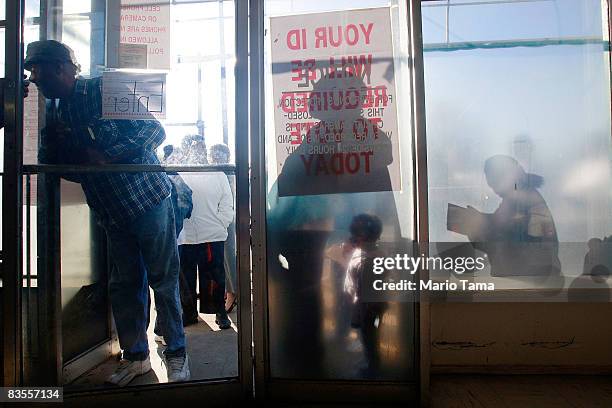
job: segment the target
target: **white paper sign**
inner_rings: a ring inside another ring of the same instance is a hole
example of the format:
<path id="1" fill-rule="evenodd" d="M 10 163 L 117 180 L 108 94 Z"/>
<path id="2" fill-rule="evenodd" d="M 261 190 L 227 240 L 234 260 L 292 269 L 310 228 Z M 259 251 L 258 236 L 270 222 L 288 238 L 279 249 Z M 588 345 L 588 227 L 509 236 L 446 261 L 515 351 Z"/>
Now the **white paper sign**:
<path id="1" fill-rule="evenodd" d="M 38 164 L 38 149 L 39 125 L 38 121 L 39 109 L 39 95 L 38 88 L 31 83 L 28 88 L 28 97 L 24 98 L 24 102 L 23 139 L 23 160 L 24 164 Z"/>
<path id="2" fill-rule="evenodd" d="M 111 119 L 165 119 L 166 115 L 166 73 L 138 73 L 113 71 L 115 72 L 104 72 L 102 97 L 103 101 L 103 117 Z"/>
<path id="3" fill-rule="evenodd" d="M 119 66 L 122 68 L 147 69 L 147 46 L 144 44 L 120 44 L 119 49 Z"/>
<path id="4" fill-rule="evenodd" d="M 109 67 L 118 68 L 137 68 L 170 70 L 170 0 L 108 0 L 107 34 L 108 47 L 107 62 Z M 142 46 L 146 49 L 144 63 L 142 56 Z"/>
<path id="5" fill-rule="evenodd" d="M 390 13 L 389 7 L 346 11 L 276 17 L 270 20 L 276 150 L 279 196 L 285 196 L 400 190 L 401 180 L 393 52 Z"/>

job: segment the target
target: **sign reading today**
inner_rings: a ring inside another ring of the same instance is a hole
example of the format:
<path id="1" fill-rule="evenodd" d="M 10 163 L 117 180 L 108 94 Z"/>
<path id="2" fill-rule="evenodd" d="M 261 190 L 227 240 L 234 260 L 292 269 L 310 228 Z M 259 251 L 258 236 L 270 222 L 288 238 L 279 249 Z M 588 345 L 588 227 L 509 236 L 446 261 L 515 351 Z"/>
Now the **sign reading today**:
<path id="1" fill-rule="evenodd" d="M 138 73 L 113 71 L 115 72 L 104 72 L 103 76 L 102 105 L 102 113 L 104 118 L 113 119 L 166 119 L 166 73 Z"/>
<path id="2" fill-rule="evenodd" d="M 108 66 L 115 68 L 159 69 L 164 70 L 170 69 L 170 0 L 108 0 L 107 30 L 108 36 Z"/>
<path id="3" fill-rule="evenodd" d="M 389 7 L 359 10 L 273 17 L 270 21 L 276 150 L 279 196 L 285 196 L 399 190 L 401 185 L 392 35 Z"/>

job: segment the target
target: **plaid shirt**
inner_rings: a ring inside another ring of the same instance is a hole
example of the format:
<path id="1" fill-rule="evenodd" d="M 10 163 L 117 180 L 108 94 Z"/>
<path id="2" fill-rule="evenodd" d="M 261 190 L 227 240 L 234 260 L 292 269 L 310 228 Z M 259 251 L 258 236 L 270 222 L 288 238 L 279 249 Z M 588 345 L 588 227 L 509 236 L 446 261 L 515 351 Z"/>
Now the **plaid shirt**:
<path id="1" fill-rule="evenodd" d="M 155 150 L 165 138 L 164 129 L 157 120 L 114 120 L 102 118 L 102 77 L 87 79 L 78 76 L 73 94 L 70 98 L 60 100 L 59 107 L 60 120 L 71 129 L 71 137 L 60 148 L 61 154 L 74 157 L 65 157 L 60 163 L 79 163 L 85 148 L 89 147 L 103 153 L 111 159 L 121 156 L 120 164 L 145 164 L 160 165 Z M 88 203 L 98 216 L 103 224 L 110 227 L 124 225 L 156 206 L 171 193 L 171 184 L 166 174 L 159 172 L 143 172 L 139 173 L 84 173 L 64 177 L 81 183 Z"/>

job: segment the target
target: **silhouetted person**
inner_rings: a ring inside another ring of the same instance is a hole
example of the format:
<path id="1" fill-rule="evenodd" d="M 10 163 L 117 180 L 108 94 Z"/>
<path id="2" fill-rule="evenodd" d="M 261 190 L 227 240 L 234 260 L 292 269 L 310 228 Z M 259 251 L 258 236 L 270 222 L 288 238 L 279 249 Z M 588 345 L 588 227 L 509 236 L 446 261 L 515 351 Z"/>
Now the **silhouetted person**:
<path id="1" fill-rule="evenodd" d="M 378 217 L 366 214 L 355 215 L 350 227 L 351 236 L 350 241 L 354 249 L 346 271 L 344 283 L 344 290 L 348 294 L 350 303 L 352 305 L 351 326 L 360 329 L 367 365 L 362 373 L 367 378 L 376 377 L 379 371 L 380 363 L 380 356 L 378 349 L 379 328 L 382 323 L 382 317 L 387 305 L 382 302 L 371 302 L 364 298 L 365 286 L 371 282 L 373 277 L 373 266 L 374 258 L 384 256 L 383 252 L 376 246 L 382 232 L 382 223 Z"/>
<path id="2" fill-rule="evenodd" d="M 610 276 L 612 265 L 612 236 L 603 239 L 593 238 L 588 241 L 588 246 L 589 250 L 585 257 L 584 261 L 583 274 L 597 276 Z"/>
<path id="3" fill-rule="evenodd" d="M 558 258 L 558 239 L 553 217 L 544 199 L 537 189 L 543 185 L 543 178 L 537 175 L 526 173 L 520 164 L 511 156 L 497 155 L 486 160 L 484 170 L 488 185 L 503 200 L 493 214 L 483 214 L 471 207 L 466 208 L 469 227 L 468 235 L 474 246 L 488 254 L 491 264 L 491 275 L 496 276 L 545 276 L 560 273 L 560 262 Z"/>
<path id="4" fill-rule="evenodd" d="M 582 275 L 574 279 L 568 289 L 568 302 L 610 302 L 610 297 L 609 288 L 607 281 L 611 274 L 612 262 L 612 236 L 603 239 L 597 238 L 593 238 L 588 241 L 588 246 L 589 250 L 585 256 Z"/>

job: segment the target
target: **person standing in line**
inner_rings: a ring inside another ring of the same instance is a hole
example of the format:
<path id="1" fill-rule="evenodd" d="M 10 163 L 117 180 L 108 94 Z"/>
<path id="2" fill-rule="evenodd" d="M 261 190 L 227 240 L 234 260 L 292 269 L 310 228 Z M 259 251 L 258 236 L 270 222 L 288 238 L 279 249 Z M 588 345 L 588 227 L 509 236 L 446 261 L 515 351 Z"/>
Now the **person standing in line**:
<path id="1" fill-rule="evenodd" d="M 123 357 L 116 370 L 106 381 L 122 387 L 151 369 L 147 336 L 149 284 L 153 290 L 158 312 L 168 346 L 163 354 L 169 382 L 189 380 L 190 374 L 179 297 L 179 261 L 175 230 L 174 213 L 170 195 L 172 185 L 164 172 L 121 173 L 108 172 L 64 175 L 62 177 L 81 184 L 88 204 L 107 234 L 113 267 L 109 281 L 112 309 Z M 32 42 L 27 48 L 24 68 L 31 72 L 30 79 L 47 99 L 59 99 L 58 118 L 51 118 L 42 133 L 39 159 L 41 163 L 98 165 L 113 164 L 141 164 L 160 165 L 154 150 L 166 139 L 164 129 L 157 120 L 111 120 L 102 117 L 102 97 L 103 81 L 101 77 L 86 79 L 78 75 L 80 67 L 71 48 L 57 41 L 46 40 Z"/>
<path id="2" fill-rule="evenodd" d="M 227 329 L 231 327 L 231 322 L 226 312 L 224 299 L 225 289 L 224 247 L 228 234 L 228 227 L 234 218 L 234 206 L 232 193 L 229 183 L 225 174 L 221 172 L 212 172 L 204 174 L 183 173 L 182 177 L 193 192 L 193 210 L 190 218 L 184 221 L 183 230 L 179 236 L 179 248 L 181 264 L 181 268 L 191 292 L 190 298 L 195 302 L 200 298 L 200 313 L 216 313 L 216 324 L 222 329 Z M 196 165 L 201 164 L 207 164 L 206 157 L 205 145 L 195 140 L 191 144 L 186 156 L 191 158 L 188 164 Z M 186 319 L 195 319 L 193 323 L 197 322 L 197 315 L 193 316 L 185 316 Z M 199 294 L 196 296 L 196 281 L 199 282 Z M 196 305 L 192 304 L 189 310 L 197 310 Z"/>

